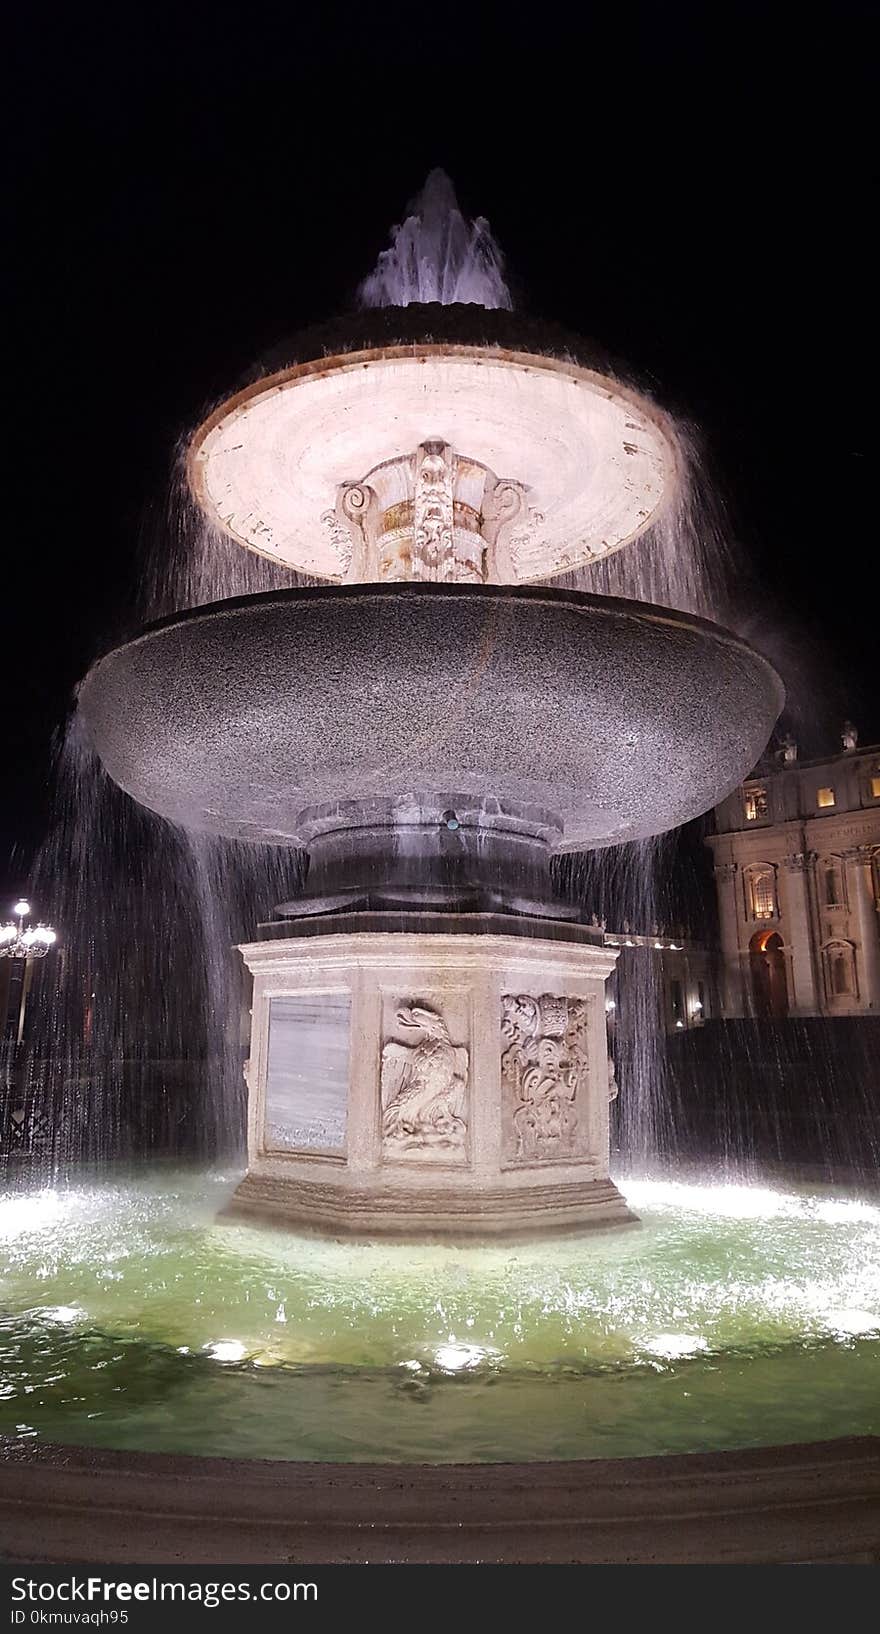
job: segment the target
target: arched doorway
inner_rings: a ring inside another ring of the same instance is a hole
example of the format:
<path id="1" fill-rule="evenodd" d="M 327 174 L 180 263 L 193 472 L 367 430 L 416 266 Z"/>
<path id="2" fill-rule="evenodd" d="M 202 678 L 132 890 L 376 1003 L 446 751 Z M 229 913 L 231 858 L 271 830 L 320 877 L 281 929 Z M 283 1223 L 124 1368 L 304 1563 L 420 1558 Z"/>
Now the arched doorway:
<path id="1" fill-rule="evenodd" d="M 750 943 L 750 965 L 753 1002 L 756 1016 L 768 1019 L 785 1019 L 788 1014 L 788 990 L 783 941 L 778 932 L 771 930 L 755 932 Z"/>

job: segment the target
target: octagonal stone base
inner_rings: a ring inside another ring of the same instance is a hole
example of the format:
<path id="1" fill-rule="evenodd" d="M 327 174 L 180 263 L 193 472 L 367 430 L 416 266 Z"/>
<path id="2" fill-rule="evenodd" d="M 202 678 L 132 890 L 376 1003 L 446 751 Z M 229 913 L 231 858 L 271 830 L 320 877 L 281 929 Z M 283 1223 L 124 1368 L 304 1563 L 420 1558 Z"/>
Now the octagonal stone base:
<path id="1" fill-rule="evenodd" d="M 617 953 L 592 944 L 469 932 L 403 933 L 372 931 L 258 942 L 240 949 L 254 978 L 251 1054 L 245 1070 L 249 1088 L 249 1168 L 226 1213 L 329 1232 L 418 1238 L 533 1235 L 633 1219 L 609 1175 L 609 1098 L 616 1090 L 607 1048 L 603 989 Z"/>

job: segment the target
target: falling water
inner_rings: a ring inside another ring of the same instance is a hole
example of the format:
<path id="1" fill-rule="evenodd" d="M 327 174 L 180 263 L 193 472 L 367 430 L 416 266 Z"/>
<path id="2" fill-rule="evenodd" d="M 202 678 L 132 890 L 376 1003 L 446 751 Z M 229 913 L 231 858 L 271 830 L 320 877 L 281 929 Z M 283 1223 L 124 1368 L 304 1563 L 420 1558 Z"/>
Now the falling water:
<path id="1" fill-rule="evenodd" d="M 616 1159 L 643 1171 L 653 1154 L 667 1146 L 669 1137 L 662 1004 L 662 971 L 653 949 L 641 946 L 621 947 L 615 974 L 609 984 L 609 1043 L 620 1091 L 614 1110 Z M 649 934 L 668 921 L 669 907 L 663 888 L 668 874 L 670 840 L 663 836 L 617 847 L 559 858 L 554 869 L 558 888 L 565 897 L 587 905 L 614 930 Z"/>
<path id="2" fill-rule="evenodd" d="M 304 853 L 226 840 L 194 833 L 187 837 L 193 871 L 194 897 L 200 923 L 205 973 L 207 1050 L 212 1072 L 211 1101 L 216 1108 L 214 1128 L 216 1148 L 225 1156 L 236 1155 L 243 1149 L 246 1121 L 246 1090 L 243 1070 L 250 1042 L 249 986 L 240 961 L 230 954 L 234 945 L 253 940 L 259 920 L 271 917 L 276 903 L 295 894 L 304 877 Z"/>
<path id="3" fill-rule="evenodd" d="M 376 268 L 361 284 L 358 296 L 363 307 L 407 306 L 414 303 L 473 304 L 490 309 L 512 309 L 511 296 L 503 277 L 503 257 L 484 217 L 468 222 L 459 209 L 452 182 L 442 169 L 433 169 L 422 190 L 410 206 L 404 223 L 392 229 L 392 245 L 380 254 Z"/>
<path id="4" fill-rule="evenodd" d="M 138 807 L 110 783 L 84 741 L 74 715 L 59 754 L 57 817 L 36 869 L 33 893 L 62 930 L 55 982 L 43 981 L 36 995 L 26 1071 L 27 1117 L 45 1128 L 41 1149 L 56 1172 L 73 1160 L 142 1151 L 225 1156 L 240 1151 L 243 1132 L 246 987 L 234 944 L 251 938 L 277 902 L 293 895 L 304 874 L 302 853 L 186 834 Z M 675 500 L 645 534 L 617 553 L 554 584 L 668 606 L 741 628 L 747 615 L 732 592 L 741 575 L 726 519 L 691 427 L 678 426 L 679 476 Z M 511 308 L 499 251 L 484 220 L 465 221 L 447 176 L 436 170 L 360 292 L 364 305 L 405 305 L 413 301 L 472 302 L 490 308 Z M 189 495 L 183 438 L 178 446 L 167 498 L 145 553 L 138 621 L 236 596 L 310 582 L 251 553 L 211 527 Z M 662 1017 L 661 967 L 649 948 L 622 949 L 609 1028 L 620 1090 L 615 1126 L 621 1159 L 642 1160 L 675 1144 L 676 1083 L 670 1082 Z M 557 861 L 559 891 L 618 930 L 626 926 L 644 935 L 671 925 L 672 838 L 664 838 Z M 727 1124 L 719 1142 L 733 1152 L 750 1132 Z"/>
<path id="5" fill-rule="evenodd" d="M 310 583 L 310 579 L 243 548 L 227 534 L 210 525 L 191 494 L 185 471 L 189 432 L 178 440 L 166 497 L 145 534 L 141 588 L 141 617 L 149 620 L 226 599 Z"/>
<path id="6" fill-rule="evenodd" d="M 56 959 L 35 992 L 24 1092 L 25 1113 L 47 1167 L 56 1177 L 75 1159 L 95 1161 L 149 1148 L 161 1155 L 197 1148 L 205 1131 L 205 1147 L 215 1147 L 210 1125 L 215 1113 L 204 1093 L 205 1040 L 201 1023 L 205 998 L 197 919 L 194 915 L 192 870 L 184 837 L 170 825 L 135 806 L 108 780 L 74 716 L 56 757 L 56 819 L 37 862 L 33 889 L 62 931 Z"/>
<path id="7" fill-rule="evenodd" d="M 74 715 L 58 749 L 56 819 L 38 860 L 33 889 L 62 931 L 53 982 L 39 982 L 34 995 L 22 1104 L 46 1169 L 57 1178 L 75 1161 L 97 1162 L 137 1155 L 236 1158 L 242 1150 L 245 1122 L 243 1063 L 246 1053 L 247 988 L 233 946 L 253 936 L 258 919 L 270 916 L 276 902 L 296 891 L 303 874 L 301 853 L 189 834 L 131 802 L 107 777 Z"/>
<path id="8" fill-rule="evenodd" d="M 743 572 L 733 543 L 730 525 L 696 428 L 680 421 L 675 426 L 678 471 L 673 496 L 646 531 L 622 549 L 553 582 L 570 588 L 675 608 L 738 629 L 743 615 L 732 587 Z"/>

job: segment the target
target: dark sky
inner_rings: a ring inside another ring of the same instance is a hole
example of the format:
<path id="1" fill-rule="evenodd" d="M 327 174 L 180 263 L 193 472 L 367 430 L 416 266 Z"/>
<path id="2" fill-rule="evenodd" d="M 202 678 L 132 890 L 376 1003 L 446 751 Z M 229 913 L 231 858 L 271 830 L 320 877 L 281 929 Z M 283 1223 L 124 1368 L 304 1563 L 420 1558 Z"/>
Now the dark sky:
<path id="1" fill-rule="evenodd" d="M 7 30 L 7 400 L 4 604 L 7 659 L 0 813 L 0 886 L 23 889 L 51 807 L 51 739 L 98 644 L 132 616 L 141 532 L 159 503 L 173 443 L 211 393 L 233 386 L 240 371 L 275 339 L 344 307 L 431 166 L 449 170 L 466 211 L 489 215 L 522 306 L 601 340 L 704 426 L 747 557 L 768 591 L 768 633 L 863 726 L 863 740 L 880 738 L 875 441 L 874 109 L 877 101 L 875 8 L 866 6 L 674 5 L 562 8 L 469 7 L 140 5 L 19 7 Z"/>

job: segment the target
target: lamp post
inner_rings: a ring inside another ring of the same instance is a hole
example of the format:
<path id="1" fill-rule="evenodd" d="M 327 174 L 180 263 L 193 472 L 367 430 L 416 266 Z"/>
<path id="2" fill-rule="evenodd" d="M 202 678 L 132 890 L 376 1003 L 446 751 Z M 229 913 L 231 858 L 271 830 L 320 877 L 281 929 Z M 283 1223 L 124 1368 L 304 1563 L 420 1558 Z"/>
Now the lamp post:
<path id="1" fill-rule="evenodd" d="M 21 962 L 19 968 L 10 968 L 6 989 L 5 1003 L 0 1004 L 0 1017 L 3 1042 L 14 1049 L 22 1043 L 26 1006 L 31 983 L 32 961 L 44 958 L 57 939 L 57 933 L 53 928 L 42 923 L 32 927 L 28 923 L 32 908 L 27 900 L 21 898 L 12 907 L 13 919 L 0 925 L 0 958 Z"/>
<path id="2" fill-rule="evenodd" d="M 0 958 L 27 959 L 44 957 L 53 943 L 58 939 L 54 929 L 41 923 L 34 927 L 24 928 L 31 912 L 30 904 L 22 898 L 11 908 L 16 919 L 0 925 Z"/>

